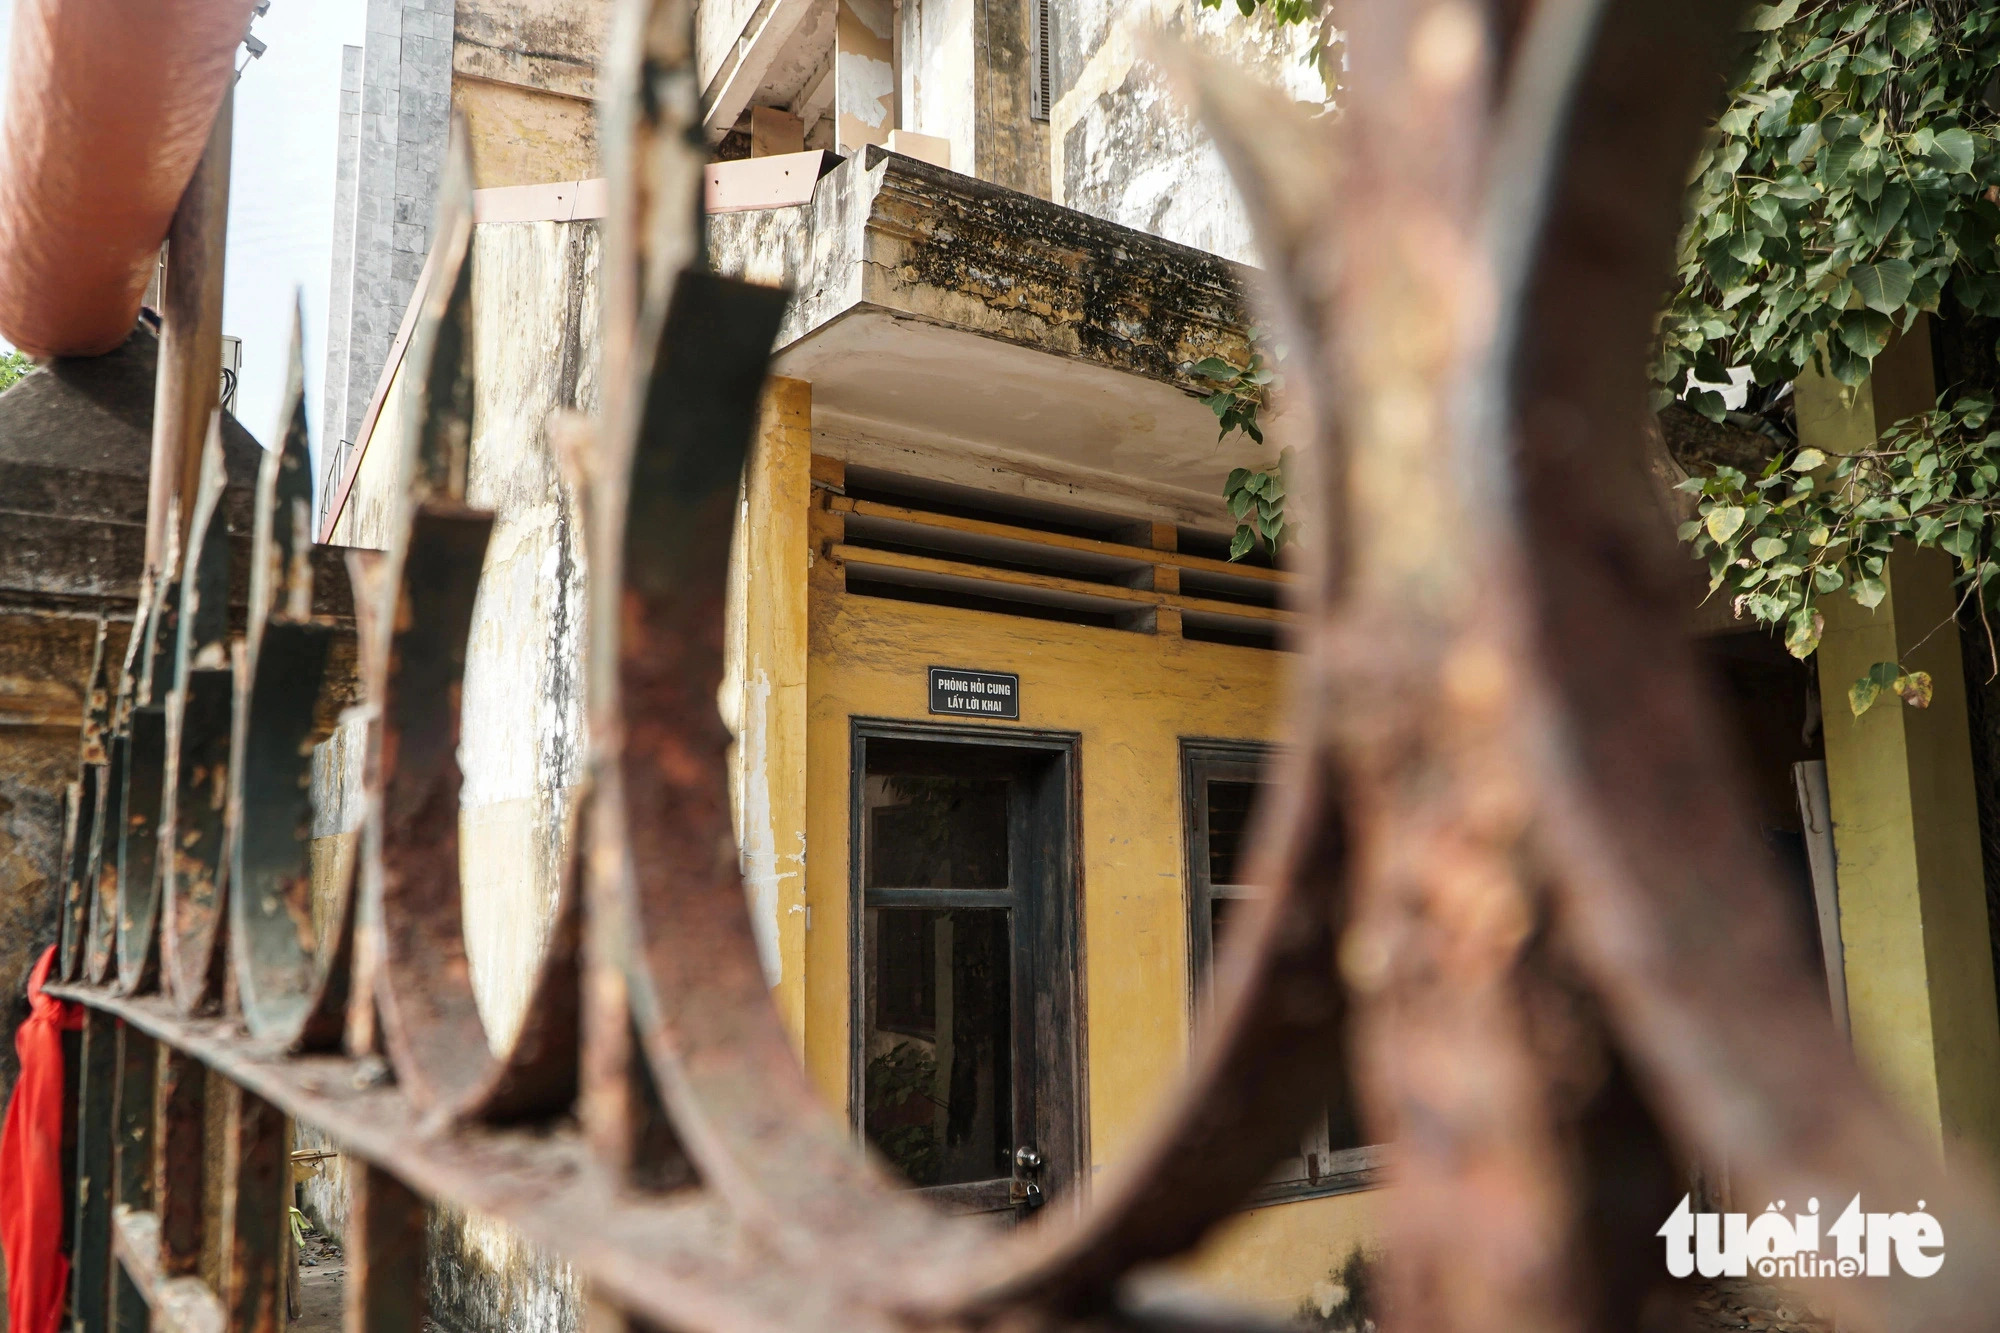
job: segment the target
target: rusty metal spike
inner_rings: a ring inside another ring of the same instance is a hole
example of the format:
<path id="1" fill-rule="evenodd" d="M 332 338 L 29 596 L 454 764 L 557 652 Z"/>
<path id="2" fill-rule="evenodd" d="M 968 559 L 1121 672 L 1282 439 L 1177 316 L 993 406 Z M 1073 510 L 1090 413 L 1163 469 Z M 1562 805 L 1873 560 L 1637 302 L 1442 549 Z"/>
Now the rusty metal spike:
<path id="1" fill-rule="evenodd" d="M 318 705 L 337 632 L 313 617 L 310 438 L 304 400 L 302 300 L 295 302 L 286 394 L 278 425 L 280 447 L 262 458 L 256 490 L 248 634 L 239 657 L 235 725 L 230 752 L 227 844 L 229 952 L 244 1020 L 253 1033 L 306 1051 L 336 1046 L 348 997 L 355 915 L 352 864 L 345 882 L 332 886 L 335 899 L 325 940 L 315 931 L 311 909 L 312 749 Z M 368 590 L 355 586 L 355 608 L 364 621 L 373 610 Z"/>
<path id="2" fill-rule="evenodd" d="M 229 539 L 220 508 L 227 485 L 219 412 L 213 415 L 200 464 L 199 481 L 181 587 L 181 614 L 176 652 L 176 686 L 168 702 L 167 765 L 156 856 L 163 889 L 162 960 L 168 987 L 183 1013 L 206 1008 L 219 994 L 221 952 L 216 948 L 226 888 L 226 829 L 235 685 L 229 628 Z"/>
<path id="3" fill-rule="evenodd" d="M 228 670 L 226 646 L 229 636 L 229 560 L 227 528 L 219 513 L 227 483 L 221 436 L 221 412 L 212 415 L 199 466 L 199 485 L 195 499 L 187 555 L 181 575 L 181 613 L 175 652 L 175 682 L 184 689 L 190 671 Z"/>
<path id="4" fill-rule="evenodd" d="M 663 326 L 674 282 L 684 270 L 705 264 L 703 178 L 708 161 L 693 54 L 694 0 L 620 0 L 612 20 L 604 80 L 601 144 L 611 193 L 602 272 L 605 331 L 602 382 L 610 387 L 637 384 L 634 358 L 649 359 Z M 617 420 L 615 406 L 606 412 L 607 443 L 618 455 L 604 460 L 608 475 L 623 480 L 634 422 Z"/>
<path id="5" fill-rule="evenodd" d="M 100 798 L 92 826 L 87 874 L 89 903 L 86 913 L 85 949 L 82 961 L 85 976 L 93 983 L 102 983 L 113 973 L 116 948 L 117 861 L 122 823 L 128 741 L 124 735 L 112 733 L 107 742 L 107 757 L 100 783 Z"/>
<path id="6" fill-rule="evenodd" d="M 261 459 L 256 492 L 249 600 L 249 640 L 254 643 L 265 620 L 272 617 L 296 623 L 311 619 L 313 594 L 312 541 L 312 475 L 309 432 L 305 405 L 302 342 L 303 302 L 301 293 L 294 306 L 285 397 L 277 429 L 280 445 Z"/>

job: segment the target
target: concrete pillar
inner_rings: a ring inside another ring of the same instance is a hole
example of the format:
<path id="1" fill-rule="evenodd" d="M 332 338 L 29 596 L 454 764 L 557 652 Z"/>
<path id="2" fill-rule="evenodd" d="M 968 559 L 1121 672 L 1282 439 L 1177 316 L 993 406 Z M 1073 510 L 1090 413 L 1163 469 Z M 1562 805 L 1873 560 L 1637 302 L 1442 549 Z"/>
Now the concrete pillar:
<path id="1" fill-rule="evenodd" d="M 1827 626 L 1817 657 L 1838 871 L 1840 920 L 1853 1039 L 1859 1059 L 1897 1103 L 1941 1144 L 1971 1146 L 2000 1161 L 2000 1039 L 1968 727 L 1966 690 L 1956 626 L 1949 624 L 1956 602 L 1950 557 L 1934 550 L 1899 550 L 1885 569 L 1886 599 L 1871 612 L 1841 594 L 1822 600 Z M 1879 358 L 1873 378 L 1854 390 L 1812 375 L 1797 384 L 1800 441 L 1833 453 L 1871 448 L 1881 428 L 1933 402 L 1928 342 L 1922 326 Z M 1889 695 L 1858 719 L 1847 704 L 1847 688 L 1876 662 L 1892 660 L 1930 673 L 1936 690 L 1930 708 L 1917 711 Z"/>
<path id="2" fill-rule="evenodd" d="M 774 1000 L 795 1042 L 803 1043 L 805 1028 L 805 860 L 809 508 L 811 493 L 811 385 L 804 381 L 774 377 L 767 384 L 761 425 L 745 473 L 737 530 L 732 544 L 730 627 L 723 704 L 736 741 L 731 757 L 733 809 L 746 888 L 760 951 Z"/>

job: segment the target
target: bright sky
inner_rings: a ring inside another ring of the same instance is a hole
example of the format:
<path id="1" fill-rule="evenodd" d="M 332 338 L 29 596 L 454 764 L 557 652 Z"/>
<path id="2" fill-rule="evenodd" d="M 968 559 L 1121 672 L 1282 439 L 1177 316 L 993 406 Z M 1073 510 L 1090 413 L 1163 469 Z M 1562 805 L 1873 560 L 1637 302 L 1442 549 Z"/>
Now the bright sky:
<path id="1" fill-rule="evenodd" d="M 362 44 L 366 0 L 276 0 L 252 29 L 270 49 L 244 71 L 238 83 L 223 331 L 244 341 L 237 416 L 250 431 L 268 444 L 282 404 L 293 294 L 302 288 L 305 300 L 307 400 L 317 439 L 332 239 L 341 47 Z M 0 50 L 4 50 L 14 0 L 0 0 Z"/>

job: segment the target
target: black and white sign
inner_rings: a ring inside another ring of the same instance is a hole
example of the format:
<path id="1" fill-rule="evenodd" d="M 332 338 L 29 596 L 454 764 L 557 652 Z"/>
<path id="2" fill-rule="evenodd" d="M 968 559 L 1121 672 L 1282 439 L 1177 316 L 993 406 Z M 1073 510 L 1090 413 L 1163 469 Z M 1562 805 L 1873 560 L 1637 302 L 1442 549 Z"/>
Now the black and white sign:
<path id="1" fill-rule="evenodd" d="M 976 671 L 932 666 L 929 670 L 929 712 L 937 714 L 1016 720 L 1020 717 L 1020 679 L 1018 675 Z"/>

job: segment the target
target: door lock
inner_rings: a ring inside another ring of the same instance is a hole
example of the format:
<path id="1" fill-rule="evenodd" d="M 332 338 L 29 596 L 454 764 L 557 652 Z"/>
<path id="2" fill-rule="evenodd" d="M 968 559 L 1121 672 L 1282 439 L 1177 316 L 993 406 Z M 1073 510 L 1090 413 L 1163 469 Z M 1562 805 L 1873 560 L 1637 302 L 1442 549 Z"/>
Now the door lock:
<path id="1" fill-rule="evenodd" d="M 1043 1164 L 1041 1154 L 1031 1145 L 1022 1145 L 1014 1152 L 1014 1171 L 1010 1194 L 1010 1202 L 1031 1210 L 1041 1207 L 1045 1201 L 1043 1190 L 1035 1178 Z"/>

